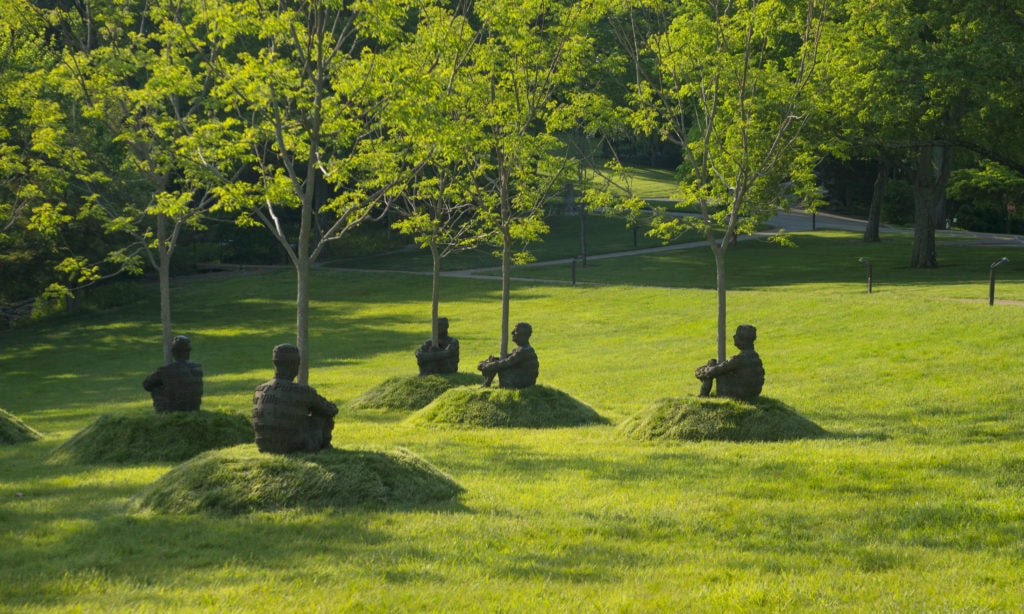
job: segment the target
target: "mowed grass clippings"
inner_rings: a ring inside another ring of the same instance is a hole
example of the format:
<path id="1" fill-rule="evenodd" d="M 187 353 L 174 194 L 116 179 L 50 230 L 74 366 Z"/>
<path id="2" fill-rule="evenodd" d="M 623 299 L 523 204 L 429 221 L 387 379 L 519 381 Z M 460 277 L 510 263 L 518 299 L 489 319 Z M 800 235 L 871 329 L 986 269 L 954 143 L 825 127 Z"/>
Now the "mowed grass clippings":
<path id="1" fill-rule="evenodd" d="M 394 376 L 365 391 L 348 403 L 346 407 L 351 410 L 375 409 L 401 411 L 415 411 L 426 406 L 443 393 L 454 387 L 482 384 L 483 379 L 480 374 L 464 373 L 443 374 Z"/>
<path id="2" fill-rule="evenodd" d="M 0 445 L 8 445 L 38 440 L 42 438 L 42 434 L 26 424 L 21 419 L 0 407 Z"/>
<path id="3" fill-rule="evenodd" d="M 826 437 L 770 442 L 639 440 L 623 437 L 617 428 L 663 398 L 693 398 L 699 386 L 692 370 L 715 355 L 715 294 L 706 287 L 675 282 L 674 287 L 640 287 L 619 279 L 593 286 L 513 284 L 512 320 L 529 320 L 541 365 L 539 383 L 581 400 L 611 422 L 570 428 L 423 428 L 402 411 L 341 412 L 334 430 L 335 446 L 408 450 L 465 489 L 455 500 L 399 507 L 293 507 L 237 514 L 130 511 L 130 503 L 179 465 L 167 462 L 119 466 L 46 463 L 53 450 L 104 413 L 129 415 L 153 410 L 139 382 L 160 360 L 156 298 L 110 312 L 2 334 L 0 361 L 5 406 L 47 437 L 0 449 L 1 603 L 12 612 L 117 611 L 396 611 L 1020 611 L 1024 544 L 1020 330 L 1024 285 L 1016 256 L 1001 269 L 997 294 L 1007 302 L 987 305 L 987 273 L 984 248 L 942 246 L 939 270 L 916 273 L 880 265 L 876 272 L 902 276 L 865 292 L 862 265 L 840 268 L 854 249 L 831 234 L 794 249 L 758 249 L 756 277 L 743 274 L 745 242 L 730 254 L 729 326 L 754 323 L 767 376 L 764 393 L 828 432 Z M 320 270 L 314 276 L 310 383 L 334 402 L 345 403 L 388 378 L 414 374 L 413 352 L 429 331 L 430 279 Z M 251 411 L 252 389 L 272 376 L 271 348 L 294 337 L 293 277 L 282 273 L 186 284 L 175 287 L 176 328 L 188 334 L 206 374 L 204 408 L 231 413 Z M 444 280 L 441 300 L 467 364 L 498 352 L 500 287 L 486 280 Z M 660 263 L 665 280 L 708 274 L 689 254 Z M 886 240 L 869 254 L 896 267 L 908 257 L 905 244 Z"/>
<path id="4" fill-rule="evenodd" d="M 173 514 L 208 513 L 222 515 L 235 515 L 263 511 L 356 507 L 375 508 L 412 506 L 450 500 L 464 491 L 454 480 L 408 450 L 403 449 L 387 450 L 371 448 L 334 448 L 312 453 L 285 455 L 260 453 L 253 443 L 206 453 L 176 467 L 130 502 L 128 511 Z"/>
<path id="5" fill-rule="evenodd" d="M 144 464 L 156 462 L 177 462 L 186 460 L 204 451 L 251 442 L 255 439 L 252 423 L 248 416 L 200 411 L 160 413 L 150 412 L 130 415 L 102 415 L 89 425 L 56 448 L 47 461 L 54 463 L 83 464 L 112 463 L 117 464 Z"/>
<path id="6" fill-rule="evenodd" d="M 524 389 L 489 388 L 478 386 L 465 386 L 447 390 L 428 405 L 407 420 L 413 424 L 492 428 L 497 427 L 554 428 L 607 423 L 608 421 L 587 405 L 562 391 L 538 384 Z"/>

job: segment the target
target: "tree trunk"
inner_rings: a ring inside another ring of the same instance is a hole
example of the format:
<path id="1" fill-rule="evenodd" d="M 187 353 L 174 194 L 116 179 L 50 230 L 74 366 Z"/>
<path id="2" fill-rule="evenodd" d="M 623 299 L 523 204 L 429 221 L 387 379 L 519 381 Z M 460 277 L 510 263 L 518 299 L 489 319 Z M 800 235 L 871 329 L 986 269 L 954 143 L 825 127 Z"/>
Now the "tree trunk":
<path id="1" fill-rule="evenodd" d="M 880 242 L 880 222 L 882 207 L 888 184 L 889 174 L 889 167 L 887 163 L 884 159 L 879 159 L 877 172 L 873 187 L 873 191 L 868 216 L 866 228 L 863 237 L 863 242 Z"/>
<path id="2" fill-rule="evenodd" d="M 164 364 L 170 364 L 173 360 L 171 349 L 173 338 L 170 292 L 170 272 L 171 254 L 167 232 L 167 223 L 166 216 L 162 214 L 157 214 L 157 249 L 159 261 L 158 266 L 162 336 L 162 347 Z"/>
<path id="3" fill-rule="evenodd" d="M 309 303 L 310 269 L 308 256 L 300 255 L 301 262 L 296 269 L 297 292 L 296 297 L 296 342 L 300 355 L 300 366 L 297 381 L 301 384 L 307 384 L 309 380 L 309 365 L 310 361 L 309 350 L 309 337 L 308 333 L 309 321 Z"/>
<path id="4" fill-rule="evenodd" d="M 509 229 L 507 224 L 503 224 L 502 231 L 503 242 L 502 249 L 502 280 L 501 303 L 501 332 L 500 357 L 504 358 L 508 355 L 509 337 L 510 299 L 510 280 L 512 261 L 511 255 L 512 251 L 512 241 Z"/>
<path id="5" fill-rule="evenodd" d="M 505 163 L 504 152 L 499 149 L 497 153 L 499 182 L 498 187 L 500 203 L 500 216 L 502 239 L 502 281 L 501 304 L 501 335 L 499 356 L 503 359 L 508 355 L 509 337 L 510 302 L 510 281 L 512 261 L 512 241 L 510 229 L 513 217 L 510 189 L 510 172 Z"/>
<path id="6" fill-rule="evenodd" d="M 439 309 L 440 263 L 441 259 L 437 244 L 431 241 L 430 245 L 430 249 L 432 257 L 432 277 L 431 332 L 432 348 L 439 348 L 439 333 L 438 329 Z"/>
<path id="7" fill-rule="evenodd" d="M 727 333 L 726 271 L 725 262 L 725 254 L 724 250 L 716 246 L 712 246 L 712 250 L 714 254 L 716 267 L 716 283 L 718 304 L 717 317 L 717 359 L 720 364 L 726 360 L 727 343 L 726 345 Z"/>
<path id="8" fill-rule="evenodd" d="M 914 237 L 910 264 L 910 268 L 934 268 L 938 266 L 935 247 L 936 209 L 945 189 L 951 169 L 951 149 L 945 146 L 925 145 L 919 152 L 914 190 L 915 214 Z"/>
<path id="9" fill-rule="evenodd" d="M 580 243 L 579 254 L 582 261 L 582 266 L 587 266 L 587 244 L 586 221 L 586 208 L 581 205 L 577 208 L 575 198 L 575 191 L 574 187 L 571 183 L 567 189 L 567 203 L 570 210 L 576 208 L 579 221 Z"/>
<path id="10" fill-rule="evenodd" d="M 300 355 L 300 365 L 297 382 L 301 384 L 308 384 L 310 359 L 309 346 L 309 312 L 311 264 L 310 259 L 310 237 L 312 230 L 312 199 L 309 195 L 301 210 L 301 219 L 295 264 L 297 284 L 296 305 L 296 342 Z"/>

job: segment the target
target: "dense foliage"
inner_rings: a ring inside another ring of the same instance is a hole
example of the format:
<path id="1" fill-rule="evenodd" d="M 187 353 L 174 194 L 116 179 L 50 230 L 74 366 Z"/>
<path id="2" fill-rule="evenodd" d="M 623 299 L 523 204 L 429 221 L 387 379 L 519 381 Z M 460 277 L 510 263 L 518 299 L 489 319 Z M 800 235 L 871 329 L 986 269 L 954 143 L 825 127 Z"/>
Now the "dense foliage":
<path id="1" fill-rule="evenodd" d="M 232 260 L 292 263 L 296 273 L 297 341 L 308 351 L 308 267 L 338 249 L 338 240 L 394 227 L 436 258 L 477 245 L 493 245 L 506 265 L 526 259 L 525 245 L 544 236 L 544 204 L 587 175 L 580 164 L 646 159 L 677 169 L 677 197 L 703 211 L 688 221 L 725 249 L 732 234 L 746 232 L 773 207 L 817 203 L 870 214 L 869 240 L 877 240 L 877 222 L 915 223 L 912 268 L 939 264 L 933 230 L 948 223 L 974 230 L 1020 232 L 1022 217 L 1006 205 L 1024 199 L 1024 147 L 1019 139 L 1024 95 L 1024 10 L 1007 4 L 937 0 L 866 3 L 849 0 L 757 0 L 743 3 L 592 0 L 548 3 L 304 0 L 155 0 L 86 0 L 74 3 L 13 0 L 0 8 L 0 303 L 5 306 L 46 293 L 52 305 L 68 299 L 68 292 L 121 273 L 159 272 L 164 295 L 173 262 Z M 223 231 L 231 222 L 270 230 L 265 241 Z M 173 325 L 169 298 L 160 305 L 165 347 Z M 505 281 L 501 341 L 505 344 L 510 287 Z M 678 217 L 655 229 L 670 235 L 680 223 Z M 619 197 L 592 199 L 595 206 L 614 207 Z M 439 290 L 433 289 L 435 320 Z"/>

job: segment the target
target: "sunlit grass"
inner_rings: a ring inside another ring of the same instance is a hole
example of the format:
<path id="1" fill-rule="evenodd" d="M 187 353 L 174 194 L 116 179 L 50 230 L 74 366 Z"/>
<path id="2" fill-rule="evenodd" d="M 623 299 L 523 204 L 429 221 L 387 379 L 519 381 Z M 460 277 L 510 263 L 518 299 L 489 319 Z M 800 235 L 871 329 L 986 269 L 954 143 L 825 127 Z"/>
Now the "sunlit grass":
<path id="1" fill-rule="evenodd" d="M 692 371 L 715 353 L 714 270 L 705 249 L 604 261 L 582 272 L 593 285 L 514 283 L 511 319 L 532 322 L 542 383 L 588 404 L 613 424 L 554 429 L 436 429 L 407 423 L 408 411 L 341 411 L 334 430 L 334 444 L 409 449 L 467 489 L 456 501 L 425 509 L 262 512 L 232 517 L 125 513 L 127 502 L 173 467 L 170 463 L 118 468 L 46 464 L 50 452 L 99 415 L 152 412 L 141 381 L 161 360 L 155 293 L 141 304 L 0 335 L 3 406 L 43 433 L 43 440 L 0 448 L 0 604 L 11 611 L 750 611 L 1020 611 L 1024 550 L 1024 475 L 1020 329 L 1024 307 L 1021 257 L 1000 269 L 996 296 L 1011 302 L 987 305 L 987 264 L 1005 254 L 969 244 L 942 247 L 937 271 L 907 270 L 908 243 L 896 237 L 874 246 L 838 232 L 799 236 L 796 250 L 747 241 L 729 253 L 729 324 L 754 323 L 767 374 L 765 392 L 827 430 L 829 437 L 781 443 L 641 442 L 622 437 L 615 427 L 659 399 L 692 397 L 700 387 Z M 339 404 L 391 378 L 416 374 L 414 351 L 429 334 L 430 279 L 422 276 L 320 270 L 314 275 L 311 384 Z M 287 272 L 176 285 L 174 292 L 176 329 L 189 332 L 206 376 L 205 409 L 246 413 L 256 385 L 272 377 L 271 347 L 294 336 L 293 277 Z M 499 291 L 496 281 L 444 279 L 441 306 L 462 349 L 463 371 L 498 349 Z M 860 255 L 876 261 L 875 293 L 867 294 Z"/>

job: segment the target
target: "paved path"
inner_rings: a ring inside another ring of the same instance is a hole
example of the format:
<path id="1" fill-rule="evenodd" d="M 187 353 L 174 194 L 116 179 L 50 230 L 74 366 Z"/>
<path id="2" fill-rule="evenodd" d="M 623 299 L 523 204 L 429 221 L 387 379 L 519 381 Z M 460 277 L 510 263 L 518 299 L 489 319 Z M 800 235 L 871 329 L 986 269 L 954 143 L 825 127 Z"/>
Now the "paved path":
<path id="1" fill-rule="evenodd" d="M 863 231 L 866 225 L 866 221 L 836 215 L 819 213 L 814 215 L 798 211 L 780 212 L 768 221 L 768 225 L 776 229 L 783 229 L 788 232 L 809 231 L 813 229 L 831 229 Z M 618 258 L 626 256 L 667 252 L 687 249 L 707 247 L 706 241 L 701 240 L 691 242 L 586 256 L 588 261 Z M 500 271 L 500 267 L 483 267 L 481 268 L 442 272 L 442 276 L 451 277 L 486 279 L 494 279 L 496 274 Z M 555 260 L 539 261 L 517 266 L 517 268 L 555 265 L 572 266 L 573 257 Z M 543 279 L 517 276 L 513 280 L 565 285 L 571 281 Z M 768 236 L 773 232 L 760 232 L 753 235 L 741 236 L 739 241 Z"/>
<path id="2" fill-rule="evenodd" d="M 865 220 L 826 213 L 809 214 L 803 211 L 780 211 L 766 223 L 773 228 L 790 232 L 799 232 L 831 229 L 858 232 L 863 232 L 866 226 Z M 1024 246 L 1024 237 L 1014 235 L 938 230 L 936 234 L 937 240 L 944 238 L 971 238 L 992 245 L 1002 245 L 1019 248 Z M 609 259 L 635 255 L 659 253 L 686 249 L 708 247 L 704 240 L 692 242 L 586 256 L 588 261 Z M 448 277 L 494 280 L 500 278 L 500 265 L 479 268 L 447 271 L 442 271 L 441 276 Z M 518 270 L 531 267 L 555 265 L 571 266 L 574 258 L 565 258 L 517 265 Z M 512 280 L 563 285 L 573 283 L 568 280 L 542 279 L 515 275 Z M 292 268 L 289 265 L 268 267 L 240 267 L 242 273 L 252 273 Z M 881 234 L 911 234 L 913 229 L 883 226 L 879 229 Z M 774 230 L 739 237 L 740 241 L 769 236 Z M 382 273 L 377 269 L 331 267 L 357 272 Z M 430 271 L 386 271 L 392 273 L 400 273 L 414 275 L 431 275 Z M 210 274 L 199 276 L 208 280 Z M 583 281 L 578 285 L 588 285 Z"/>
<path id="3" fill-rule="evenodd" d="M 826 213 L 811 214 L 803 211 L 780 211 L 766 223 L 776 230 L 760 232 L 740 237 L 740 241 L 769 236 L 779 229 L 789 232 L 798 232 L 827 229 L 863 232 L 866 227 L 866 220 Z M 1004 245 L 1015 247 L 1024 247 L 1024 237 L 1009 235 L 950 230 L 940 230 L 936 232 L 936 238 L 969 238 L 985 241 L 993 245 Z M 657 253 L 695 248 L 708 247 L 705 240 L 587 256 L 587 261 L 608 259 L 634 255 Z M 485 267 L 481 268 L 442 272 L 442 276 L 451 277 L 486 279 L 494 279 L 500 272 L 500 267 Z M 530 263 L 516 266 L 519 270 L 530 267 L 556 265 L 572 266 L 574 258 L 564 258 Z M 565 285 L 572 281 L 533 278 L 517 276 L 512 280 Z M 880 226 L 880 234 L 912 234 L 913 228 L 896 228 L 888 226 Z"/>

